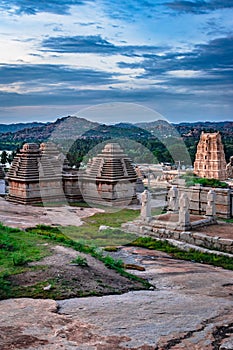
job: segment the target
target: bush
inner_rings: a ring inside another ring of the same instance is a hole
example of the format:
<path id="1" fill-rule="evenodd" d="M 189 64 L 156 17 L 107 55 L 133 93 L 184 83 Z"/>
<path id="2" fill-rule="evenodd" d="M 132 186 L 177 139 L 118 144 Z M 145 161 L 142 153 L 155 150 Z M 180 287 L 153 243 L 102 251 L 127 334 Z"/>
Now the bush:
<path id="1" fill-rule="evenodd" d="M 217 188 L 215 187 L 223 188 L 227 188 L 229 187 L 228 184 L 217 179 L 211 178 L 212 179 L 206 178 L 202 178 L 198 177 L 194 174 L 189 174 L 191 173 L 181 176 L 181 178 L 185 180 L 185 183 L 187 187 L 193 186 L 196 184 L 200 184 L 205 187 L 212 187 Z"/>
<path id="2" fill-rule="evenodd" d="M 26 265 L 29 261 L 29 260 L 23 253 L 19 252 L 16 252 L 12 254 L 13 264 L 15 266 L 22 266 Z"/>
<path id="3" fill-rule="evenodd" d="M 89 266 L 88 265 L 87 261 L 85 257 L 77 256 L 73 261 L 72 259 L 72 263 L 73 263 L 79 266 L 85 267 Z"/>

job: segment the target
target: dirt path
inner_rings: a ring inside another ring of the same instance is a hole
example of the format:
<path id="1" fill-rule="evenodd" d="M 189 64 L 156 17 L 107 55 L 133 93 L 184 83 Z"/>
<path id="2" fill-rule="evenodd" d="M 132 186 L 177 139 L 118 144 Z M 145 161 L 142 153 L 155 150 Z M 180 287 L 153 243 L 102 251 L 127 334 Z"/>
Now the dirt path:
<path id="1" fill-rule="evenodd" d="M 141 272 L 137 271 L 137 275 L 148 278 L 157 289 L 149 291 L 136 291 L 123 294 L 100 297 L 76 298 L 57 302 L 46 300 L 18 299 L 0 302 L 0 313 L 1 317 L 0 334 L 2 341 L 2 350 L 15 349 L 24 349 L 53 350 L 57 349 L 70 350 L 159 350 L 188 350 L 228 350 L 233 348 L 233 272 L 210 266 L 171 259 L 167 254 L 138 248 L 131 247 L 123 249 L 114 255 L 123 259 L 128 263 L 134 263 L 144 266 L 146 270 Z"/>

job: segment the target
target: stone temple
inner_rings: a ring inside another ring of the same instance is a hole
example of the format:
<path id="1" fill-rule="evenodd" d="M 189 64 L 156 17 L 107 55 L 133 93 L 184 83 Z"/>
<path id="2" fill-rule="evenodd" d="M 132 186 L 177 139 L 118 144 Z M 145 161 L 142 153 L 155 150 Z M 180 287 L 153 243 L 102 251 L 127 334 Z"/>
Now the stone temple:
<path id="1" fill-rule="evenodd" d="M 41 144 L 40 148 L 36 143 L 27 143 L 23 147 L 14 159 L 7 176 L 9 187 L 9 192 L 7 198 L 10 201 L 23 204 L 34 204 L 43 202 L 64 201 L 65 199 L 63 188 L 63 178 L 62 180 L 63 164 L 64 158 L 61 158 L 56 146 L 50 143 L 46 144 Z"/>
<path id="2" fill-rule="evenodd" d="M 225 180 L 227 178 L 226 171 L 226 164 L 225 155 L 220 133 L 219 132 L 213 133 L 206 133 L 202 132 L 197 148 L 196 158 L 194 164 L 194 174 L 204 178 L 213 178 L 221 180 Z"/>
<path id="3" fill-rule="evenodd" d="M 128 156 L 124 153 L 119 144 L 115 143 L 107 143 L 101 153 L 89 160 L 86 171 L 80 177 L 82 195 L 84 200 L 89 203 L 93 203 L 111 206 L 117 206 L 126 205 L 134 203 L 137 203 L 136 188 L 137 175 L 134 167 Z"/>

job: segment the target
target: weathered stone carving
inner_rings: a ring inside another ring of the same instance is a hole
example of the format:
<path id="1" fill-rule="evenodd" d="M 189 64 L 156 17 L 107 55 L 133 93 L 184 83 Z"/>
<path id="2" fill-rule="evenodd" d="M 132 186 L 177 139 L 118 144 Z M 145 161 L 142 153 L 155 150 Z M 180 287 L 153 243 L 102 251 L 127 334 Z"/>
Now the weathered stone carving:
<path id="1" fill-rule="evenodd" d="M 216 203 L 215 205 L 216 199 L 216 194 L 214 190 L 210 190 L 207 195 L 207 201 L 206 212 L 206 216 L 208 216 L 215 217 L 216 215 Z"/>
<path id="2" fill-rule="evenodd" d="M 142 203 L 141 210 L 141 219 L 144 221 L 149 221 L 151 217 L 151 195 L 149 191 L 147 190 L 146 190 L 142 193 L 141 198 Z"/>
<path id="3" fill-rule="evenodd" d="M 206 133 L 202 132 L 197 148 L 196 158 L 194 164 L 194 174 L 204 178 L 213 178 L 221 180 L 225 180 L 227 176 L 226 173 L 226 163 L 224 151 L 220 133 L 219 132 L 215 133 Z"/>
<path id="4" fill-rule="evenodd" d="M 179 207 L 178 198 L 178 190 L 176 186 L 172 186 L 169 191 L 168 194 L 168 210 L 175 212 L 178 212 L 178 205 Z"/>
<path id="5" fill-rule="evenodd" d="M 230 162 L 227 164 L 226 169 L 227 178 L 232 179 L 233 179 L 233 156 L 230 157 Z"/>
<path id="6" fill-rule="evenodd" d="M 191 227 L 190 222 L 189 204 L 189 200 L 187 195 L 186 193 L 182 193 L 179 200 L 179 204 L 180 208 L 179 211 L 179 225 L 181 229 L 186 229 Z"/>

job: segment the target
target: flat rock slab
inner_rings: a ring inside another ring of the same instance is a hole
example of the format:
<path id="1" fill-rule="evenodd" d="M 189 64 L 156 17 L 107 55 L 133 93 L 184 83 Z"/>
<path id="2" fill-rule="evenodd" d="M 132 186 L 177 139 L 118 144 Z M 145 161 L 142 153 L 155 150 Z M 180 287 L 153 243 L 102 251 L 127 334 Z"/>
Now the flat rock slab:
<path id="1" fill-rule="evenodd" d="M 68 205 L 48 207 L 40 207 L 28 205 L 17 204 L 11 203 L 5 200 L 0 198 L 0 222 L 7 226 L 12 227 L 24 229 L 29 227 L 33 227 L 40 224 L 60 226 L 67 226 L 71 225 L 78 226 L 82 225 L 82 218 L 87 217 L 99 212 L 103 212 L 102 210 L 95 208 L 87 208 L 73 207 Z"/>
<path id="2" fill-rule="evenodd" d="M 233 349 L 233 272 L 210 266 L 172 259 L 167 254 L 140 248 L 131 247 L 122 249 L 115 254 L 126 262 L 131 262 L 145 267 L 145 271 L 133 271 L 138 275 L 148 278 L 156 289 L 149 291 L 141 291 L 131 292 L 121 295 L 113 295 L 101 297 L 76 298 L 57 302 L 49 300 L 15 299 L 0 301 L 0 328 L 1 350 L 20 349 L 56 350 L 61 349 L 69 350 L 73 349 L 84 350 L 146 350 L 187 349 L 191 350 L 218 349 Z"/>

